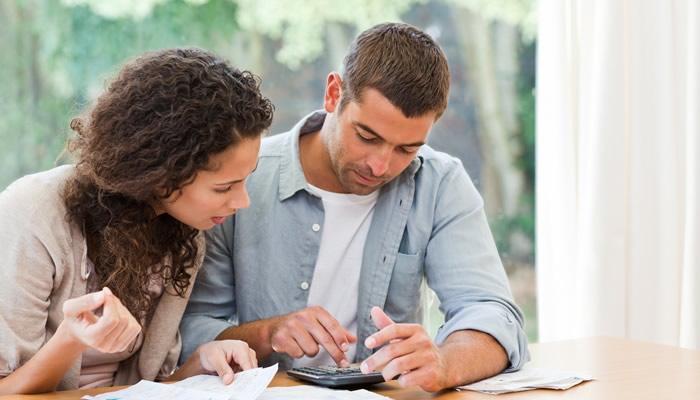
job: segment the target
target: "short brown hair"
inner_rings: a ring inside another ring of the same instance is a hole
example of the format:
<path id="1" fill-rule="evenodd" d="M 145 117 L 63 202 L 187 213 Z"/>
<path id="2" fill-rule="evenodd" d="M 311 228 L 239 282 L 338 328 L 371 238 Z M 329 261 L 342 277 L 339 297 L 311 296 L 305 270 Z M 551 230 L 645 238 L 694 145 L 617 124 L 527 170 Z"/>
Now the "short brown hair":
<path id="1" fill-rule="evenodd" d="M 436 42 L 426 33 L 410 25 L 401 23 L 382 23 L 362 32 L 351 45 L 343 63 L 343 83 L 341 100 L 339 107 L 341 111 L 349 101 L 361 101 L 364 90 L 368 88 L 374 89 L 384 96 L 408 118 L 422 116 L 432 112 L 439 118 L 447 107 L 449 91 L 449 69 L 445 54 Z"/>

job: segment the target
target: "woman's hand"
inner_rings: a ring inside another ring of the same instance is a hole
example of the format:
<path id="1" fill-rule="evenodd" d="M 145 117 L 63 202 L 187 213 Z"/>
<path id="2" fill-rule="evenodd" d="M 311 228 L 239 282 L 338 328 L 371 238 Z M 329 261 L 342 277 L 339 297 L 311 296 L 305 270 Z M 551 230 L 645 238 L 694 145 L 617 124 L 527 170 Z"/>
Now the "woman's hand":
<path id="1" fill-rule="evenodd" d="M 141 327 L 130 313 L 112 293 L 109 289 L 105 288 L 101 291 L 68 300 L 63 305 L 64 319 L 51 339 L 32 356 L 26 363 L 6 377 L 0 380 L 0 395 L 40 393 L 55 391 L 57 386 L 71 366 L 86 348 L 94 348 L 105 353 L 112 353 L 126 350 L 141 331 Z M 97 316 L 94 311 L 103 306 L 102 316 Z"/>
<path id="2" fill-rule="evenodd" d="M 59 328 L 76 341 L 87 347 L 93 348 L 104 353 L 114 353 L 124 351 L 132 344 L 141 331 L 141 326 L 116 296 L 106 286 L 102 291 L 88 294 L 77 298 L 67 300 L 63 306 L 64 320 Z M 94 311 L 100 307 L 103 307 L 102 315 L 98 317 Z"/>
<path id="3" fill-rule="evenodd" d="M 209 342 L 200 346 L 184 364 L 170 377 L 166 380 L 180 380 L 192 376 L 200 374 L 216 374 L 221 377 L 223 383 L 226 385 L 230 384 L 233 380 L 235 372 L 253 368 L 257 368 L 257 360 L 255 351 L 249 347 L 247 343 L 239 340 L 222 340 Z"/>
<path id="4" fill-rule="evenodd" d="M 239 340 L 226 340 L 224 341 L 215 341 L 204 344 L 198 350 L 200 362 L 203 368 L 210 373 L 214 372 L 220 376 L 224 384 L 229 385 L 233 380 L 233 376 L 235 371 L 245 370 L 257 367 L 257 360 L 255 351 L 249 347 L 247 343 Z"/>

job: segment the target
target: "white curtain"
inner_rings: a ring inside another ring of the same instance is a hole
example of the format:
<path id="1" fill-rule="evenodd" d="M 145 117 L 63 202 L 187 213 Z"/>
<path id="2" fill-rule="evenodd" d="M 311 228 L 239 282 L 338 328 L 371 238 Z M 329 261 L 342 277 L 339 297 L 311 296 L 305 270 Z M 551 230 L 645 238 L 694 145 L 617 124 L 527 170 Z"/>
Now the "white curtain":
<path id="1" fill-rule="evenodd" d="M 537 258 L 539 333 L 541 342 L 597 335 L 617 336 L 700 349 L 700 133 L 700 8 L 698 0 L 539 0 L 538 7 L 537 146 Z"/>

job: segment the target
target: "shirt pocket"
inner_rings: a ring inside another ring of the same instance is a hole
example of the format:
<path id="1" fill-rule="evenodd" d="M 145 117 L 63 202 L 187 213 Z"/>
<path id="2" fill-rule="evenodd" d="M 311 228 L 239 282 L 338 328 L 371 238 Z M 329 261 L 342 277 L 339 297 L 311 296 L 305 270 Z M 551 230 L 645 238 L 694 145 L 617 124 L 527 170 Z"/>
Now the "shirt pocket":
<path id="1" fill-rule="evenodd" d="M 385 310 L 390 317 L 396 322 L 417 322 L 419 307 L 421 300 L 420 285 L 423 278 L 423 257 L 421 252 L 414 254 L 409 254 L 397 253 L 395 264 L 392 273 L 386 300 Z"/>

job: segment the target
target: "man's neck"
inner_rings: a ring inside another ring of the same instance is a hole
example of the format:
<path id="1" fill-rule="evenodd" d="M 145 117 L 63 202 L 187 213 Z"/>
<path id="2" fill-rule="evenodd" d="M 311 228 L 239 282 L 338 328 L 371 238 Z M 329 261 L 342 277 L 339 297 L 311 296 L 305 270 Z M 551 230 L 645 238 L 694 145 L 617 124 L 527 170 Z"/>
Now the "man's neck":
<path id="1" fill-rule="evenodd" d="M 299 141 L 299 158 L 306 180 L 312 185 L 326 191 L 340 193 L 346 192 L 338 180 L 333 170 L 332 165 L 328 151 L 322 139 L 321 131 L 308 133 L 300 136 Z"/>

